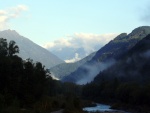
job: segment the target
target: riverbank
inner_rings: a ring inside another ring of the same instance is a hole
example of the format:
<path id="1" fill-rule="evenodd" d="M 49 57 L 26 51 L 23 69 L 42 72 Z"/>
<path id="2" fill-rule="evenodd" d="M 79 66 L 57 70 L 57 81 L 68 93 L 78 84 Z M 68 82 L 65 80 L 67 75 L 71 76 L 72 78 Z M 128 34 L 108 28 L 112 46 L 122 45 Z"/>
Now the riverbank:
<path id="1" fill-rule="evenodd" d="M 112 109 L 110 105 L 106 105 L 106 104 L 99 104 L 99 103 L 95 103 L 97 105 L 93 107 L 85 107 L 85 108 L 83 108 L 83 111 L 86 111 L 87 113 L 129 113 L 129 112 L 127 112 L 123 110 L 120 110 L 120 109 Z M 132 113 L 130 112 L 130 113 Z"/>

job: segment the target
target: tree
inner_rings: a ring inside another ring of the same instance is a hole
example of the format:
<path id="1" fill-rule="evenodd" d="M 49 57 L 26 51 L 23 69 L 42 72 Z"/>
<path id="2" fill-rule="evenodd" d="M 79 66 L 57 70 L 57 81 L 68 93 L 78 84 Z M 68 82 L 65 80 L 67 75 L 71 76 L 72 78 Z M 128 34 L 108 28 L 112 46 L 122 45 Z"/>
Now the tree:
<path id="1" fill-rule="evenodd" d="M 0 38 L 0 56 L 6 56 L 7 54 L 7 40 L 3 38 Z"/>
<path id="2" fill-rule="evenodd" d="M 0 38 L 0 56 L 10 56 L 10 57 L 17 53 L 19 53 L 19 47 L 17 46 L 15 41 L 11 40 L 8 45 L 7 40 L 8 39 Z"/>
<path id="3" fill-rule="evenodd" d="M 19 47 L 17 46 L 15 41 L 10 41 L 9 43 L 8 52 L 8 56 L 12 56 L 17 53 L 19 53 Z"/>

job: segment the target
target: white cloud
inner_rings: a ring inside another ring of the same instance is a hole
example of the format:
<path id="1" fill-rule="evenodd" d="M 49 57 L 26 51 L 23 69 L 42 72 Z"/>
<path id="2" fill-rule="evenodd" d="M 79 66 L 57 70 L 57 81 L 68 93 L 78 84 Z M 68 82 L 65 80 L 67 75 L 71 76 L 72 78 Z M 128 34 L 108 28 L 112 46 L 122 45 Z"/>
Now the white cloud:
<path id="1" fill-rule="evenodd" d="M 68 52 L 66 48 L 72 48 L 72 51 L 77 50 L 75 49 L 83 48 L 86 54 L 84 57 L 95 51 L 97 51 L 99 49 L 111 40 L 117 36 L 117 34 L 116 33 L 100 34 L 94 34 L 90 33 L 92 34 L 86 33 L 76 33 L 70 36 L 67 36 L 58 40 L 57 40 L 53 42 L 46 43 L 43 47 L 44 47 L 52 52 L 59 57 L 61 58 L 61 56 L 59 56 L 60 55 L 60 52 L 62 52 L 61 54 L 63 54 L 63 55 L 67 53 Z M 63 59 L 67 62 L 71 62 L 76 61 L 80 59 L 79 56 L 81 56 L 81 54 L 80 54 L 75 51 L 75 53 L 71 56 L 74 56 L 74 58 L 72 57 L 73 58 Z M 58 54 L 55 54 L 56 52 L 57 50 L 57 53 L 59 52 L 59 55 Z M 76 56 L 75 54 L 76 52 Z M 78 59 L 77 57 L 78 56 Z"/>
<path id="2" fill-rule="evenodd" d="M 13 19 L 20 17 L 22 12 L 25 11 L 29 10 L 28 9 L 28 7 L 24 5 L 17 5 L 19 6 L 8 8 L 9 9 L 0 10 L 0 30 L 3 30 L 8 28 L 9 26 L 9 22 L 12 18 Z"/>
<path id="3" fill-rule="evenodd" d="M 102 35 L 96 34 L 91 34 L 79 33 L 75 33 L 75 34 L 72 39 L 72 42 L 76 42 L 75 46 L 78 47 L 80 46 L 84 48 L 87 53 L 88 54 L 97 50 L 95 50 L 97 45 L 98 47 L 99 45 L 99 49 L 101 47 L 116 36 L 117 35 L 112 33 L 108 34 L 100 34 Z"/>
<path id="4" fill-rule="evenodd" d="M 6 11 L 2 10 L 0 10 L 0 15 L 6 15 L 8 13 Z"/>
<path id="5" fill-rule="evenodd" d="M 71 59 L 65 60 L 66 63 L 72 63 L 80 60 L 82 58 L 79 58 L 79 54 L 77 53 L 75 53 L 75 57 Z"/>
<path id="6" fill-rule="evenodd" d="M 64 47 L 71 47 L 78 48 L 82 47 L 86 49 L 88 52 L 90 48 L 92 51 L 95 45 L 99 45 L 103 46 L 105 44 L 109 41 L 117 36 L 117 34 L 113 33 L 98 35 L 100 34 L 93 34 L 79 33 L 75 33 L 75 34 L 71 36 L 67 36 L 58 40 L 57 40 L 53 42 L 49 42 L 44 45 L 45 48 L 50 49 L 60 49 Z"/>

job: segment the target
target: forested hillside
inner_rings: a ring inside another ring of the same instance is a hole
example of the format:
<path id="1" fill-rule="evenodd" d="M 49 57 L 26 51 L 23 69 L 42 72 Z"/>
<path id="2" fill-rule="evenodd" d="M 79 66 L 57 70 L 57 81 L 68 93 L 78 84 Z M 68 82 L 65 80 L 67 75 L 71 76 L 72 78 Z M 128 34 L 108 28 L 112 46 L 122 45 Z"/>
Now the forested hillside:
<path id="1" fill-rule="evenodd" d="M 71 113 L 78 112 L 78 113 L 82 112 L 82 109 L 81 109 L 79 96 L 81 93 L 80 87 L 70 83 L 62 83 L 58 81 L 52 79 L 49 72 L 44 67 L 40 62 L 34 63 L 31 59 L 23 60 L 15 54 L 19 52 L 19 48 L 14 41 L 10 41 L 9 44 L 6 39 L 2 38 L 0 38 L 0 113 L 42 113 L 49 112 L 57 110 L 62 109 Z"/>
<path id="2" fill-rule="evenodd" d="M 149 113 L 150 97 L 150 46 L 150 35 L 149 35 L 143 39 L 139 42 L 123 56 L 122 56 L 118 62 L 109 68 L 99 73 L 95 78 L 93 82 L 84 86 L 83 91 L 83 97 L 94 100 L 102 102 L 118 103 L 113 107 L 120 107 L 120 106 L 126 109 L 135 109 L 139 112 L 144 113 Z"/>

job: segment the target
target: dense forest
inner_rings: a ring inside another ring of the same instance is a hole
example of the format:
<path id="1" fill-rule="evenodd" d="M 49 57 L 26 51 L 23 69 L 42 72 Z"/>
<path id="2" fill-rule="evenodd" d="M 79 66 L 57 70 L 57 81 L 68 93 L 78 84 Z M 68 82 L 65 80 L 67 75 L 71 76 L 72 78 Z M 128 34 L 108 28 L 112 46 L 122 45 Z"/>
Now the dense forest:
<path id="1" fill-rule="evenodd" d="M 81 106 L 80 105 L 80 101 L 79 97 L 81 93 L 80 87 L 74 84 L 70 83 L 62 83 L 58 81 L 52 79 L 49 72 L 45 69 L 43 65 L 39 62 L 33 63 L 35 62 L 30 59 L 24 60 L 16 55 L 16 53 L 19 53 L 19 48 L 14 41 L 10 41 L 9 44 L 6 39 L 0 38 L 0 113 L 42 113 L 49 112 L 61 109 L 64 109 L 64 112 L 69 113 L 73 112 L 75 113 L 79 112 L 78 113 L 82 112 Z"/>

